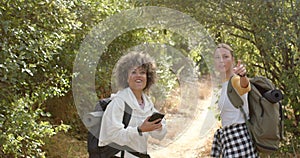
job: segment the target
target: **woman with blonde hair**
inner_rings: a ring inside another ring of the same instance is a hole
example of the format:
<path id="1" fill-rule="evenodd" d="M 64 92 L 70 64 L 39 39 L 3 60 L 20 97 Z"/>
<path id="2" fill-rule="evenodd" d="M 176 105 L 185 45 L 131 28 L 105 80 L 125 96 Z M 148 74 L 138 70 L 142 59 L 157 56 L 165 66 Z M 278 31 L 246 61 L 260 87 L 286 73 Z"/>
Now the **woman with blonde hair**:
<path id="1" fill-rule="evenodd" d="M 249 119 L 249 110 L 247 96 L 248 98 L 248 93 L 251 89 L 249 81 L 247 77 L 247 71 L 245 66 L 239 59 L 237 65 L 234 65 L 234 61 L 233 50 L 228 44 L 222 43 L 216 46 L 214 54 L 214 58 L 215 68 L 222 82 L 222 87 L 219 94 L 218 104 L 218 108 L 220 112 L 220 115 L 222 127 L 215 132 L 214 137 L 211 153 L 212 157 L 231 157 L 239 158 L 243 157 L 248 158 L 255 158 L 259 157 L 259 156 L 254 146 L 247 128 L 243 114 L 239 109 L 234 107 L 230 101 L 227 95 L 227 90 L 228 82 L 231 81 L 232 86 L 238 93 L 241 97 L 243 101 L 243 108 Z"/>

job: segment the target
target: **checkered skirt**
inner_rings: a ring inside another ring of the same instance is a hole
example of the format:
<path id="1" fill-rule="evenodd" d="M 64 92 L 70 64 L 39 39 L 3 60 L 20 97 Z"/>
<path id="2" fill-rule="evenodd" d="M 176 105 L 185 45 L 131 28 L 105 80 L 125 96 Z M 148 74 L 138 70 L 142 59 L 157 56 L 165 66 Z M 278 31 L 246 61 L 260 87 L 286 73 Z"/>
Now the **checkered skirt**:
<path id="1" fill-rule="evenodd" d="M 215 132 L 212 146 L 211 155 L 212 157 L 233 158 L 259 158 L 259 156 L 252 142 L 245 123 L 243 124 L 239 124 L 233 125 L 219 129 Z"/>

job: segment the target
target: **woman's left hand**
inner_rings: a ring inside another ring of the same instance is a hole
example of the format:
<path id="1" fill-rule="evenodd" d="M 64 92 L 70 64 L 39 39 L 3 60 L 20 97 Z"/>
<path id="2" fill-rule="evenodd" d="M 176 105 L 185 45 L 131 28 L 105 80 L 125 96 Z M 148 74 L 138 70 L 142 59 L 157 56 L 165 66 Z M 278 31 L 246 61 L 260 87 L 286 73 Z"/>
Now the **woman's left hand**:
<path id="1" fill-rule="evenodd" d="M 149 118 L 148 116 L 140 127 L 139 125 L 139 129 L 143 132 L 148 132 L 156 130 L 160 130 L 162 128 L 161 119 L 158 119 L 154 121 L 150 122 L 149 121 L 150 115 Z"/>

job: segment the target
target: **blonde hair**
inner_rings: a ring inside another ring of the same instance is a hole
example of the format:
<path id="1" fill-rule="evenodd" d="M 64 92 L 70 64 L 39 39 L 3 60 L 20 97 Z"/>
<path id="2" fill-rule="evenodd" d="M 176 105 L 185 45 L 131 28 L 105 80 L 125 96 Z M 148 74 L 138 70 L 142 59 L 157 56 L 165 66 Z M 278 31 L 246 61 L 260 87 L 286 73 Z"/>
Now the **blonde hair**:
<path id="1" fill-rule="evenodd" d="M 221 48 L 223 48 L 229 50 L 232 56 L 233 57 L 234 57 L 233 53 L 233 49 L 227 44 L 223 43 L 221 43 L 217 45 L 216 49 Z"/>

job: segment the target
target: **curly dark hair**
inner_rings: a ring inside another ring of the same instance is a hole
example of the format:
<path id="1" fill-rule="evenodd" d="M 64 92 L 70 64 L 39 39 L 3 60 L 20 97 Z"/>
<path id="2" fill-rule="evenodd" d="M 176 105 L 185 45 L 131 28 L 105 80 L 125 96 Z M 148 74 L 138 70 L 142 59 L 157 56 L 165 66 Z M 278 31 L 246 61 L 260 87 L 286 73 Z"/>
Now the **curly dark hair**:
<path id="1" fill-rule="evenodd" d="M 114 71 L 114 75 L 116 78 L 116 86 L 119 88 L 124 89 L 122 88 L 127 88 L 129 85 L 127 81 L 128 77 L 128 72 L 131 68 L 136 67 L 141 67 L 146 70 L 147 78 L 147 83 L 145 89 L 144 87 L 144 91 L 148 91 L 153 84 L 155 83 L 156 79 L 156 66 L 153 58 L 149 56 L 146 52 L 142 51 L 132 51 L 127 54 L 121 57 L 117 63 Z"/>

